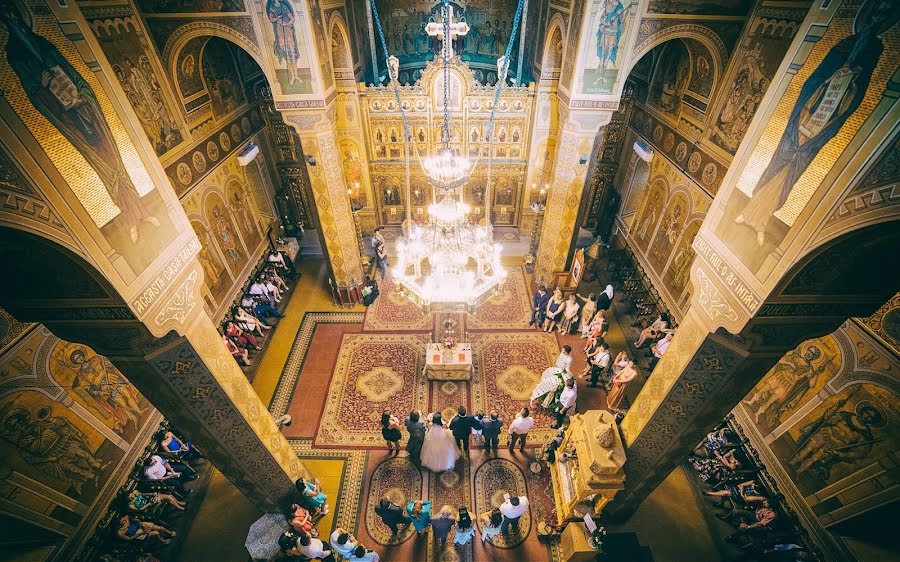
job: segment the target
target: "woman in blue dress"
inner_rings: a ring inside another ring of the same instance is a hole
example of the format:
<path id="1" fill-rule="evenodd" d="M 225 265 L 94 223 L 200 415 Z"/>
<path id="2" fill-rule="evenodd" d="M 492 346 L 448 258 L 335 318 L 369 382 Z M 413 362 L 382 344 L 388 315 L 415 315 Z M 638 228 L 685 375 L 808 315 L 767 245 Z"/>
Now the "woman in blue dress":
<path id="1" fill-rule="evenodd" d="M 326 515 L 328 512 L 327 497 L 316 479 L 308 480 L 299 477 L 295 483 L 295 487 L 303 497 L 305 502 L 309 507 L 310 511 L 316 512 L 320 515 Z"/>
<path id="2" fill-rule="evenodd" d="M 561 290 L 557 288 L 547 303 L 546 312 L 546 318 L 544 324 L 544 332 L 551 332 L 556 326 L 559 321 L 562 314 L 563 304 L 563 296 Z"/>
<path id="3" fill-rule="evenodd" d="M 431 523 L 431 512 L 432 502 L 428 500 L 409 501 L 406 509 L 410 519 L 416 531 L 419 535 L 426 533 Z"/>

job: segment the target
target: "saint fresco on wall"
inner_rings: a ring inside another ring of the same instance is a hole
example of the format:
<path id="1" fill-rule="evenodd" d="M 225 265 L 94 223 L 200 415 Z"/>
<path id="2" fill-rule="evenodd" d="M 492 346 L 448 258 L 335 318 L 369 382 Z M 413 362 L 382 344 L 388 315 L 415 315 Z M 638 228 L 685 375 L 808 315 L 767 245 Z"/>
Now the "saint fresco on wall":
<path id="1" fill-rule="evenodd" d="M 733 154 L 737 149 L 769 85 L 769 76 L 773 70 L 767 68 L 766 62 L 761 55 L 761 48 L 758 42 L 755 47 L 748 52 L 743 53 L 743 60 L 731 86 L 725 96 L 725 102 L 714 124 L 712 139 L 720 146 Z"/>
<path id="2" fill-rule="evenodd" d="M 752 413 L 755 421 L 760 427 L 773 431 L 790 416 L 802 404 L 822 388 L 825 384 L 840 368 L 843 360 L 837 343 L 831 335 L 805 342 L 784 356 L 757 385 L 743 402 Z"/>
<path id="3" fill-rule="evenodd" d="M 109 361 L 85 346 L 62 341 L 38 325 L 0 356 L 0 369 L 4 374 L 4 383 L 0 398 L 0 455 L 9 469 L 85 504 L 90 504 L 118 462 L 139 436 L 153 410 L 147 402 Z M 119 437 L 114 441 L 108 436 L 112 434 Z"/>
<path id="4" fill-rule="evenodd" d="M 23 91 L 28 107 L 16 102 L 14 107 L 31 131 L 45 130 L 47 121 L 81 155 L 90 171 L 78 175 L 62 173 L 110 244 L 126 261 L 135 273 L 140 273 L 174 237 L 174 231 L 162 199 L 143 169 L 127 169 L 118 144 L 96 93 L 89 83 L 49 40 L 33 31 L 31 15 L 19 11 L 18 7 L 7 2 L 0 10 L 0 27 L 7 37 L 5 45 L 5 61 L 11 69 L 14 82 L 0 84 L 4 90 Z M 54 134 L 35 135 L 59 169 L 66 168 L 59 159 L 59 147 Z M 132 173 L 146 178 L 146 185 L 139 183 L 143 192 L 138 191 Z M 94 185 L 103 192 L 88 193 Z M 97 178 L 95 183 L 90 176 L 91 170 Z"/>
<path id="5" fill-rule="evenodd" d="M 202 53 L 202 77 L 210 96 L 210 100 L 213 112 L 217 117 L 224 116 L 234 111 L 247 102 L 243 84 L 232 54 L 232 48 L 225 40 L 213 38 L 207 44 Z"/>
<path id="6" fill-rule="evenodd" d="M 850 21 L 839 13 L 820 41 L 814 46 L 807 63 L 792 79 L 796 88 L 788 88 L 774 115 L 765 125 L 764 137 L 778 138 L 777 143 L 761 142 L 750 159 L 762 165 L 745 167 L 728 201 L 725 214 L 716 232 L 753 272 L 758 270 L 765 258 L 781 241 L 838 157 L 871 113 L 888 80 L 897 69 L 897 50 L 900 46 L 900 35 L 895 24 L 900 17 L 892 2 L 881 0 L 867 0 Z M 827 144 L 832 150 L 822 151 Z"/>
<path id="7" fill-rule="evenodd" d="M 898 449 L 900 442 L 897 432 L 892 430 L 899 422 L 896 408 L 891 407 L 900 397 L 883 387 L 872 384 L 855 384 L 824 401 L 802 419 L 787 433 L 773 443 L 772 447 L 802 493 L 809 494 L 850 475 Z"/>
<path id="8" fill-rule="evenodd" d="M 650 89 L 649 102 L 674 118 L 678 118 L 681 107 L 682 99 L 689 83 L 691 66 L 691 58 L 683 41 L 676 40 L 664 45 L 660 59 L 665 60 L 666 64 L 657 65 Z"/>
<path id="9" fill-rule="evenodd" d="M 302 39 L 298 41 L 296 29 L 306 30 L 307 35 L 309 30 L 305 23 L 304 14 L 289 0 L 265 0 L 265 14 L 271 25 L 271 38 L 275 60 L 275 73 L 283 94 L 311 94 L 313 90 L 312 74 L 310 68 L 309 55 L 306 46 L 308 42 Z"/>
<path id="10" fill-rule="evenodd" d="M 582 94 L 612 94 L 621 66 L 625 62 L 626 54 L 620 50 L 623 46 L 624 36 L 628 24 L 633 18 L 635 9 L 633 0 L 594 0 L 591 5 L 591 24 L 589 30 L 592 34 L 589 39 L 584 67 Z"/>
<path id="11" fill-rule="evenodd" d="M 97 38 L 130 104 L 134 110 L 150 142 L 159 157 L 182 142 L 182 134 L 165 99 L 162 89 L 150 60 L 145 51 L 147 43 L 137 36 L 133 23 L 129 22 L 124 25 L 98 27 Z"/>

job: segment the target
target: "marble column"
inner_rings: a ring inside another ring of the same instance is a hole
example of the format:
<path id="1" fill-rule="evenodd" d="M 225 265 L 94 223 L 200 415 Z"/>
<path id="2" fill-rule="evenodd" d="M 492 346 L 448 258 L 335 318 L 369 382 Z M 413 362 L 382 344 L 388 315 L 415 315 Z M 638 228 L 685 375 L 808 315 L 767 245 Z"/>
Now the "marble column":
<path id="1" fill-rule="evenodd" d="M 560 130 L 555 159 L 555 165 L 548 195 L 535 268 L 535 282 L 552 282 L 554 272 L 565 270 L 573 238 L 577 231 L 577 220 L 584 192 L 589 159 L 593 149 L 595 139 L 599 131 L 611 119 L 611 111 L 575 111 L 560 104 Z"/>

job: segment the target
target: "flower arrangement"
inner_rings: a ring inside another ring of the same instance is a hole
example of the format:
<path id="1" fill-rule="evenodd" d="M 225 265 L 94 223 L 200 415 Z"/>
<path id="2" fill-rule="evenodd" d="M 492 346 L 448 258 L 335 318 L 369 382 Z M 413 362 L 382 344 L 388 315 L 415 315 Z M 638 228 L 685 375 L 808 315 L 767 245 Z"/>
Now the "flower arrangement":
<path id="1" fill-rule="evenodd" d="M 603 545 L 603 540 L 606 534 L 607 534 L 605 528 L 601 526 L 597 526 L 591 534 L 589 538 L 589 542 L 595 549 L 598 554 L 604 554 Z"/>

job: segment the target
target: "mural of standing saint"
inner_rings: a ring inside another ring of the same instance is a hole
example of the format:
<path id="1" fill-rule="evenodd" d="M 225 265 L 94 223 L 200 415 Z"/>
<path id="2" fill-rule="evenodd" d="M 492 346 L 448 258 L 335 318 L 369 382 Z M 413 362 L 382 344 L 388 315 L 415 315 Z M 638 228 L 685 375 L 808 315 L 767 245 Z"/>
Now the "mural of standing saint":
<path id="1" fill-rule="evenodd" d="M 83 156 L 99 177 L 113 202 L 119 209 L 131 242 L 137 244 L 140 234 L 139 227 L 143 222 L 158 228 L 161 222 L 145 206 L 126 169 L 111 131 L 93 89 L 52 43 L 32 30 L 17 9 L 10 4 L 5 3 L 0 10 L 0 19 L 9 32 L 9 39 L 6 46 L 6 58 L 34 108 L 56 128 Z"/>
<path id="2" fill-rule="evenodd" d="M 895 24 L 900 16 L 890 1 L 871 1 L 870 10 L 861 9 L 854 23 L 854 34 L 837 43 L 803 84 L 782 136 L 768 165 L 754 188 L 749 202 L 733 222 L 745 225 L 756 232 L 756 242 L 761 247 L 766 241 L 770 220 L 785 204 L 794 186 L 821 150 L 838 132 L 851 115 L 857 110 L 865 95 L 874 70 L 885 50 L 879 36 Z"/>
<path id="3" fill-rule="evenodd" d="M 112 429 L 121 435 L 130 420 L 136 428 L 139 423 L 139 418 L 144 409 L 138 404 L 138 392 L 124 377 L 106 357 L 92 354 L 90 358 L 84 349 L 76 348 L 63 360 L 59 361 L 60 365 L 74 372 L 75 377 L 72 383 L 73 391 L 85 399 L 86 403 L 103 416 L 113 419 Z"/>
<path id="4" fill-rule="evenodd" d="M 287 0 L 266 0 L 266 16 L 272 24 L 274 36 L 274 52 L 277 60 L 287 65 L 289 86 L 303 79 L 299 76 L 298 68 L 299 51 L 294 28 L 297 13 Z"/>

